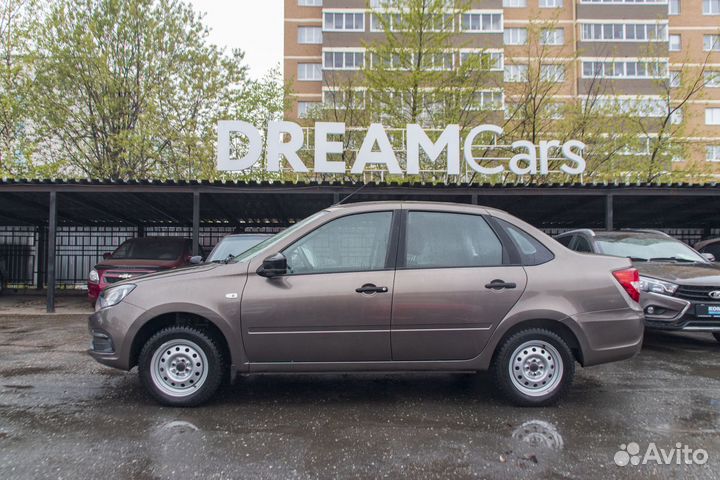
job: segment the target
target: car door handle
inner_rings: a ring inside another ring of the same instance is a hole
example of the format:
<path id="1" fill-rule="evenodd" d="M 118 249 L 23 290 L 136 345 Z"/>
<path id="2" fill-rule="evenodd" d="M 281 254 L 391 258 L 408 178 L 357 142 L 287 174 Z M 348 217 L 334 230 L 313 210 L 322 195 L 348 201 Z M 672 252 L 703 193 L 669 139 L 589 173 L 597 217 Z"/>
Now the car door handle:
<path id="1" fill-rule="evenodd" d="M 388 292 L 388 287 L 379 287 L 372 284 L 366 284 L 361 287 L 354 290 L 358 293 L 368 294 L 379 293 L 384 293 Z"/>
<path id="2" fill-rule="evenodd" d="M 507 289 L 513 289 L 517 287 L 516 283 L 506 282 L 502 280 L 496 279 L 485 285 L 485 288 L 490 289 L 496 290 Z"/>

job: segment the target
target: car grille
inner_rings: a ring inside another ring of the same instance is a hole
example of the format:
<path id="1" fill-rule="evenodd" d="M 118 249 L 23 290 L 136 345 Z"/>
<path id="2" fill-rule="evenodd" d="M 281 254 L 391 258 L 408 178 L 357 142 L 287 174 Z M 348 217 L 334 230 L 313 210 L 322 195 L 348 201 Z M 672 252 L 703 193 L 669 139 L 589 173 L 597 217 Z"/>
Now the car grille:
<path id="1" fill-rule="evenodd" d="M 673 296 L 692 301 L 715 302 L 720 302 L 720 298 L 713 298 L 709 296 L 709 292 L 716 291 L 720 291 L 720 286 L 696 286 L 680 285 Z"/>

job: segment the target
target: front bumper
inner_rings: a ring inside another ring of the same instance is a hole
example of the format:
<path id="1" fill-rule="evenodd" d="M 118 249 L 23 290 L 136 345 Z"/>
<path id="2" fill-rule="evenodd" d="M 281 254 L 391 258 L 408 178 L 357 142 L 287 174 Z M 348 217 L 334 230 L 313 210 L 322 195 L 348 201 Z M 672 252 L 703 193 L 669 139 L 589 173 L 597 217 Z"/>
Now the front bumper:
<path id="1" fill-rule="evenodd" d="M 720 332 L 720 317 L 703 317 L 698 315 L 701 303 L 659 294 L 643 292 L 641 301 L 645 314 L 645 324 L 648 329 L 705 332 Z M 701 305 L 720 306 L 719 302 L 705 302 Z M 652 307 L 652 314 L 648 309 Z"/>
<path id="2" fill-rule="evenodd" d="M 124 301 L 117 305 L 94 312 L 88 319 L 88 327 L 92 340 L 88 354 L 101 364 L 128 371 L 134 365 L 131 357 L 132 341 L 136 332 L 134 330 L 135 320 L 144 312 L 140 308 Z"/>

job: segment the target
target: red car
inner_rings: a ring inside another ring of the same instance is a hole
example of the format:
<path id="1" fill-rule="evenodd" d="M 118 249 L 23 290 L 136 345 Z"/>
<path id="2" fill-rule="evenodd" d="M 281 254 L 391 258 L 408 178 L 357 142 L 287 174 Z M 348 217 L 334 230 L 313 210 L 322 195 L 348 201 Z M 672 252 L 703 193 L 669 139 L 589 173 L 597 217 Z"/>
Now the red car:
<path id="1" fill-rule="evenodd" d="M 172 269 L 202 262 L 202 256 L 192 257 L 192 240 L 179 237 L 144 237 L 130 239 L 124 242 L 112 253 L 107 253 L 103 255 L 104 260 L 98 264 L 90 271 L 88 279 L 88 299 L 94 305 L 100 293 L 107 287 L 117 282 L 138 276 L 164 270 Z"/>

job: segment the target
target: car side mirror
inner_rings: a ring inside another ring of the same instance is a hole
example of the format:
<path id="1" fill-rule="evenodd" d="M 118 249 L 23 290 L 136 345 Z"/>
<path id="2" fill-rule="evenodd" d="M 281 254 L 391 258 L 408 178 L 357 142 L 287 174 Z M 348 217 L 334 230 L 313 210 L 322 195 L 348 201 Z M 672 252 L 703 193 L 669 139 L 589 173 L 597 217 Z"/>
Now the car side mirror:
<path id="1" fill-rule="evenodd" d="M 268 278 L 272 278 L 278 276 L 287 274 L 287 258 L 281 253 L 277 253 L 264 259 L 262 265 L 257 269 L 256 273 L 261 276 Z"/>
<path id="2" fill-rule="evenodd" d="M 191 256 L 189 259 L 189 263 L 194 265 L 201 264 L 203 261 L 203 257 L 201 256 Z"/>
<path id="3" fill-rule="evenodd" d="M 710 262 L 715 262 L 716 260 L 715 256 L 712 253 L 706 252 L 700 254 L 704 257 L 704 258 Z"/>
<path id="4" fill-rule="evenodd" d="M 112 255 L 112 253 L 110 252 L 106 252 L 102 254 L 102 258 L 105 260 L 110 259 Z"/>

